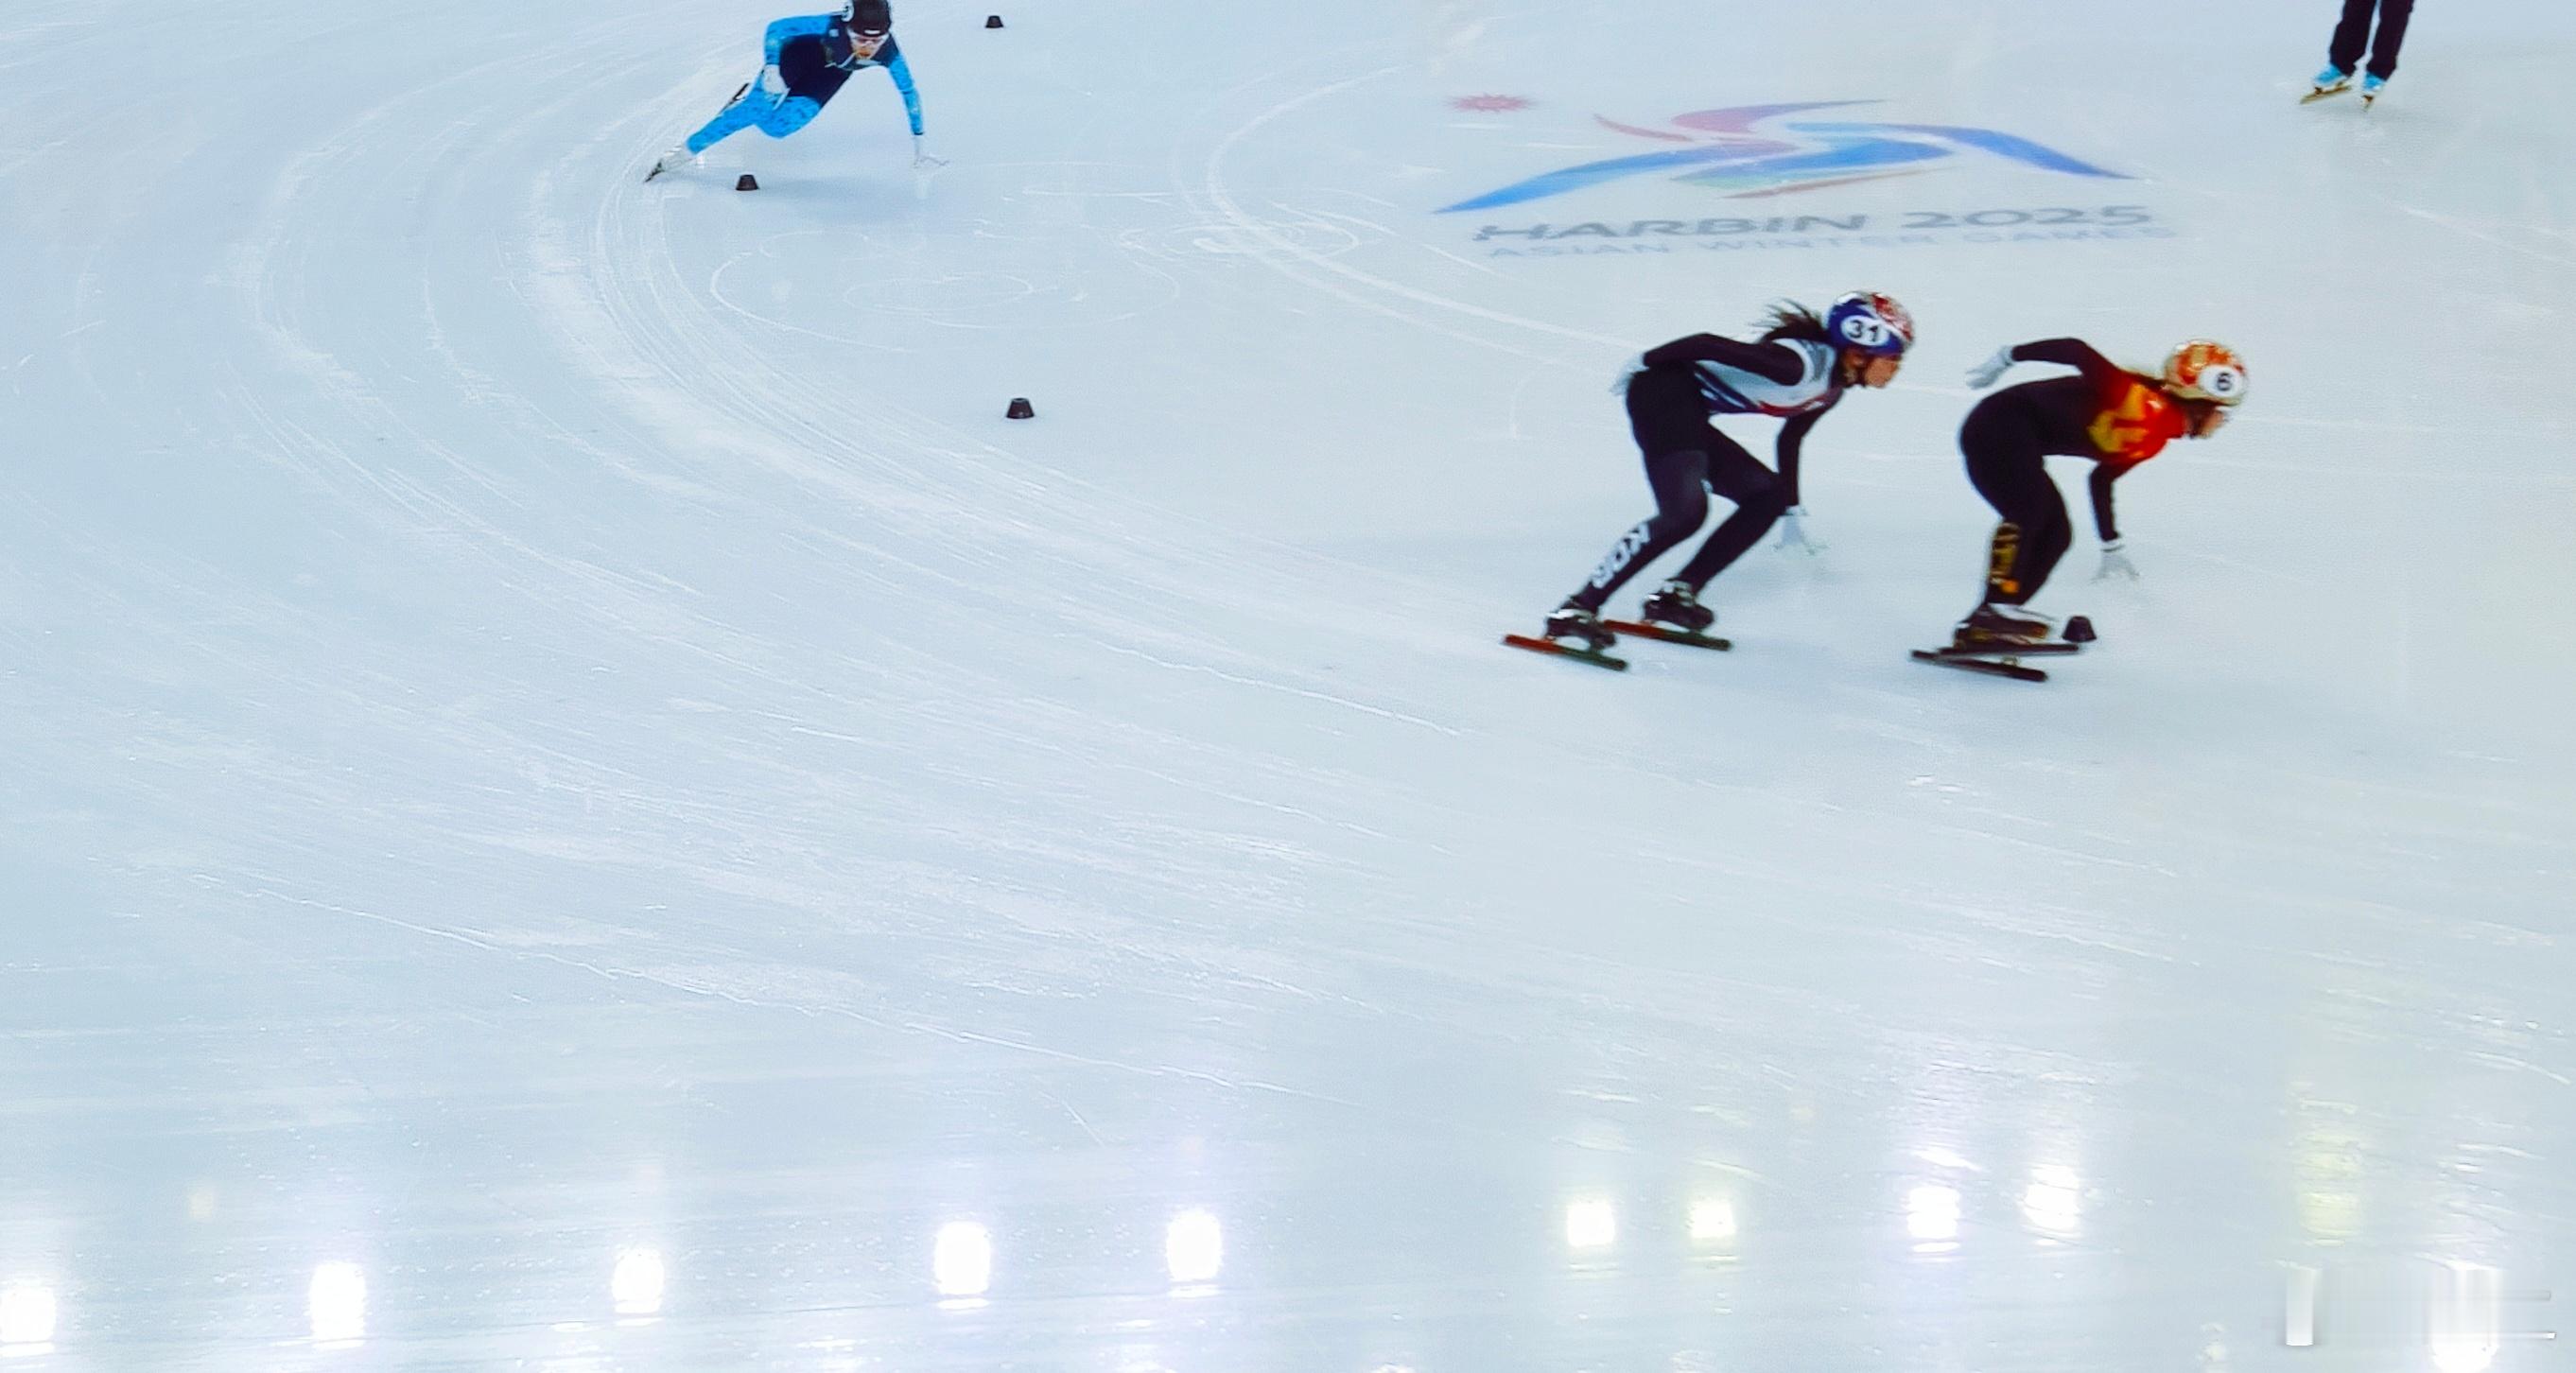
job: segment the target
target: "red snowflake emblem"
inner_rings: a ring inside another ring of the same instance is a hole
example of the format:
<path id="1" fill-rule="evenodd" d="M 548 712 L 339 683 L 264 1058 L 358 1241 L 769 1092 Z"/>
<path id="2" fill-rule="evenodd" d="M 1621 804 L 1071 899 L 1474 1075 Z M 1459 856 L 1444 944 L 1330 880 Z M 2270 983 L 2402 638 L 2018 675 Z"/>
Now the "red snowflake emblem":
<path id="1" fill-rule="evenodd" d="M 1453 108 L 1466 111 L 1487 112 L 1513 112 L 1531 108 L 1534 102 L 1526 98 L 1512 95 L 1484 94 L 1453 98 L 1449 103 Z"/>

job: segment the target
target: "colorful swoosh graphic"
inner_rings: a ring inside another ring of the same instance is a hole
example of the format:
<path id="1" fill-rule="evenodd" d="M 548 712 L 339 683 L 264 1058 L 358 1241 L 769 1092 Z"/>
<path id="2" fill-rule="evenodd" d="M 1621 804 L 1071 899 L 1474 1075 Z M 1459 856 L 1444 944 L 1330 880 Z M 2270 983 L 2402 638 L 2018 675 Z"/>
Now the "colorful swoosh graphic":
<path id="1" fill-rule="evenodd" d="M 1759 105 L 1695 111 L 1670 120 L 1680 133 L 1634 127 L 1596 115 L 1602 125 L 1629 135 L 1683 146 L 1558 169 L 1443 208 L 1440 213 L 1490 209 L 1552 197 L 1615 180 L 1672 171 L 1674 180 L 1709 187 L 1732 197 L 1765 196 L 1909 173 L 1926 164 L 1976 152 L 2063 174 L 2110 179 L 2132 179 L 2015 135 L 1987 129 L 1951 125 L 1794 120 L 1767 131 L 1760 126 L 1805 112 L 1879 103 L 1875 101 L 1835 101 Z"/>

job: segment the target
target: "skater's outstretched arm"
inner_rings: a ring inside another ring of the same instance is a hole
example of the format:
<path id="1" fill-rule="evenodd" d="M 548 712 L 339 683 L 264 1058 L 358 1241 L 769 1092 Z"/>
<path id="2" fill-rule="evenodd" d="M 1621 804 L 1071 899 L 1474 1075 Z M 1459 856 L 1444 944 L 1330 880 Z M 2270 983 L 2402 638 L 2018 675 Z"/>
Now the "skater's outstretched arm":
<path id="1" fill-rule="evenodd" d="M 882 55 L 880 59 L 887 69 L 904 102 L 912 135 L 918 140 L 925 134 L 921 104 L 914 80 L 907 63 L 900 51 L 890 51 Z M 890 38 L 887 48 L 892 49 L 893 45 Z"/>
<path id="2" fill-rule="evenodd" d="M 1776 442 L 1775 454 L 1778 471 L 1782 480 L 1785 503 L 1791 507 L 1802 507 L 1800 474 L 1804 439 L 1817 423 L 1840 399 L 1837 392 L 1835 399 L 1816 409 L 1790 417 L 1783 425 Z"/>
<path id="3" fill-rule="evenodd" d="M 2117 544 L 2120 540 L 2115 518 L 2113 484 L 2138 464 L 2113 461 L 2098 462 L 2090 477 L 2089 488 L 2098 537 L 2104 545 Z"/>
<path id="4" fill-rule="evenodd" d="M 2122 369 L 2084 342 L 2071 338 L 2057 338 L 2026 343 L 2013 348 L 2010 355 L 2014 361 L 2048 363 L 2076 368 L 2088 378 L 2097 381 L 2107 381 L 2124 375 Z"/>
<path id="5" fill-rule="evenodd" d="M 1801 353 L 1781 343 L 1747 343 L 1710 334 L 1698 334 L 1664 344 L 1643 354 L 1642 360 L 1648 368 L 1674 366 L 1697 362 L 1710 362 L 1748 372 L 1781 385 L 1792 385 L 1805 376 L 1807 360 Z"/>

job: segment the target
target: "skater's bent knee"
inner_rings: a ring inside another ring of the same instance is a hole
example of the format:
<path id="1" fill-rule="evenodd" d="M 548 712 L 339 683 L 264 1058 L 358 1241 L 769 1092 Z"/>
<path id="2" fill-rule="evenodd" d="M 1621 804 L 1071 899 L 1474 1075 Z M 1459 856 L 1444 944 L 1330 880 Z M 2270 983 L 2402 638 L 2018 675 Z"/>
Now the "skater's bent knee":
<path id="1" fill-rule="evenodd" d="M 1664 504 L 1650 521 L 1658 534 L 1677 538 L 1687 536 L 1706 522 L 1709 502 L 1704 494 L 1695 492 Z"/>

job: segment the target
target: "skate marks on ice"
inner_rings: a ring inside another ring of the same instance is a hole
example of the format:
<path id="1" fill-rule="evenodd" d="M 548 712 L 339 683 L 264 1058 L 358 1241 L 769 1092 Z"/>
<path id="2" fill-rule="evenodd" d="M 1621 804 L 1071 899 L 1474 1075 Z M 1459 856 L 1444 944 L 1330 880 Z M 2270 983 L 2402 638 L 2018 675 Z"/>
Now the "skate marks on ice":
<path id="1" fill-rule="evenodd" d="M 237 984 L 331 999 L 247 997 L 175 1035 L 109 1026 L 111 1084 L 277 1042 L 319 1085 L 238 1076 L 203 1120 L 147 1120 L 210 1156 L 352 1173 L 349 1120 L 389 1146 L 358 1160 L 394 1200 L 328 1240 L 411 1232 L 436 1241 L 380 1287 L 375 1357 L 522 1355 L 557 1311 L 529 1302 L 473 1349 L 406 1342 L 473 1321 L 493 1256 L 534 1277 L 589 1264 L 508 1237 L 601 1234 L 602 1162 L 655 1153 L 673 1174 L 630 1219 L 695 1233 L 696 1312 L 604 1338 L 673 1341 L 808 1302 L 856 1357 L 1004 1324 L 1161 1318 L 1162 1276 L 1039 1257 L 981 1318 L 930 1309 L 904 1231 L 887 1242 L 897 1281 L 810 1276 L 827 1244 L 908 1225 L 882 1198 L 817 1205 L 820 1174 L 902 1184 L 970 1170 L 1009 1195 L 1096 1184 L 1043 1219 L 1066 1250 L 1133 1239 L 1093 1214 L 1099 1176 L 1167 1175 L 1150 1142 L 1186 1120 L 1251 1209 L 1339 1214 L 1370 1151 L 1428 1140 L 1520 1227 L 1498 1241 L 1443 1225 L 1408 1271 L 1367 1266 L 1375 1242 L 1430 1234 L 1345 1230 L 1304 1257 L 1417 1332 L 1444 1284 L 1506 1252 L 1502 1300 L 1546 1311 L 1564 1262 L 1554 1188 L 1745 1182 L 1752 1233 L 1804 1262 L 1729 1270 L 1739 1308 L 1824 1275 L 1876 1283 L 1909 1236 L 1857 1221 L 1928 1168 L 1981 1228 L 1947 1273 L 1994 1278 L 2025 1147 L 2072 1148 L 2087 1168 L 2086 1242 L 2045 1251 L 2179 1273 L 2211 1252 L 2207 1227 L 2141 1228 L 2210 1195 L 2133 1143 L 2172 1136 L 2260 1216 L 2306 1157 L 2280 1141 L 2284 1080 L 2354 1103 L 2356 1174 L 2444 1176 L 2457 1120 L 2476 1120 L 2474 1192 L 2387 1191 L 2394 1206 L 2564 1216 L 2564 1185 L 2541 1183 L 2568 1061 L 2537 984 L 2550 924 L 2515 877 L 2564 866 L 2554 791 L 2475 787 L 2355 728 L 2355 754 L 2306 749 L 2195 717 L 2225 692 L 2152 661 L 2115 714 L 2070 692 L 1947 694 L 1834 671 L 1902 640 L 1773 667 L 1802 644 L 1627 682 L 1541 672 L 1499 690 L 1488 640 L 1368 599 L 1384 580 L 1176 517 L 899 379 L 902 354 L 837 345 L 818 367 L 706 289 L 739 240 L 690 241 L 688 212 L 598 205 L 657 129 L 601 84 L 518 118 L 495 115 L 542 72 L 509 68 L 444 110 L 406 105 L 260 206 L 272 253 L 239 294 L 278 333 L 192 339 L 222 357 L 219 426 L 301 488 L 349 589 L 339 598 L 251 572 L 182 600 L 192 561 L 129 542 L 114 585 L 77 605 L 134 629 L 122 660 L 168 684 L 81 712 L 44 694 L 36 775 L 81 778 L 99 811 L 150 833 L 137 907 L 181 913 Z M 233 1230 L 260 1258 L 86 1279 L 119 1317 L 300 1250 L 306 1229 Z M 1637 1300 L 1633 1328 L 1721 1305 L 1633 1246 L 1577 1281 Z M 1490 328 L 1273 251 L 1283 296 Z M 1247 1265 L 1201 1311 L 1316 1336 L 1312 1306 Z M 102 1138 L 154 1134 L 63 1070 L 28 1102 Z M 411 1162 L 451 1137 L 536 1162 L 508 1176 Z M 380 1045 L 409 1037 L 496 1077 L 387 1066 Z M 1957 1137 L 1952 1124 L 2041 1121 L 2054 1135 Z M 2269 1256 L 2281 1235 L 2248 1220 L 2223 1238 Z M 782 1079 L 803 1110 L 763 1114 L 758 1084 Z M 162 1196 L 186 1180 L 145 1170 L 115 1190 Z M 1300 1190 L 1268 1161 L 1342 1168 Z M 1099 1351 L 1056 1345 L 1017 1361 L 1059 1368 Z M 1307 294 L 1307 276 L 1375 301 Z"/>
<path id="2" fill-rule="evenodd" d="M 1510 335 L 1537 334 L 1543 338 L 1593 344 L 1614 352 L 1634 348 L 1632 343 L 1461 300 L 1366 271 L 1299 242 L 1288 228 L 1312 214 L 1300 210 L 1283 218 L 1255 213 L 1235 191 L 1224 166 L 1234 150 L 1269 126 L 1305 108 L 1414 70 L 1413 64 L 1399 64 L 1315 86 L 1263 109 L 1219 138 L 1205 158 L 1194 192 L 1207 206 L 1246 237 L 1271 249 L 1258 260 L 1314 291 L 1467 345 L 1550 365 L 1562 361 L 1563 344 L 1508 342 Z M 1491 327 L 1496 324 L 1509 332 L 1500 338 Z"/>
<path id="3" fill-rule="evenodd" d="M 1168 925 L 1176 910 L 1287 922 L 1306 906 L 1292 895 L 1332 844 L 1300 845 L 1295 832 L 1373 833 L 1337 795 L 1350 779 L 1279 752 L 1249 756 L 1205 729 L 1157 724 L 1145 708 L 1096 709 L 1062 663 L 1098 653 L 1159 675 L 1281 695 L 1379 727 L 1444 732 L 1428 711 L 1199 626 L 1273 615 L 1288 625 L 1325 622 L 1185 525 L 1036 468 L 863 386 L 816 408 L 807 382 L 762 365 L 742 322 L 668 275 L 668 244 L 637 252 L 595 200 L 579 169 L 647 131 L 610 120 L 586 149 L 537 151 L 571 116 L 550 104 L 464 139 L 461 127 L 410 119 L 398 101 L 299 160 L 271 195 L 242 286 L 293 386 L 237 364 L 234 391 L 269 451 L 426 576 L 497 591 L 483 660 L 441 663 L 389 637 L 324 644 L 325 624 L 290 651 L 340 671 L 292 674 L 328 694 L 313 715 L 373 719 L 388 762 L 379 779 L 429 816 L 413 845 L 467 866 L 648 875 L 726 905 L 786 910 L 820 931 L 862 890 L 876 919 L 904 911 L 895 938 L 969 949 L 950 929 L 1018 930 L 1027 976 L 1079 983 L 1147 963 L 1208 973 L 1220 965 Z M 382 238 L 315 209 L 383 204 L 394 171 L 439 186 L 525 187 L 512 271 L 495 294 L 472 270 L 388 274 L 358 253 Z M 693 974 L 637 948 L 592 966 L 742 998 L 801 984 L 805 1005 L 878 1003 L 907 993 L 880 975 L 812 983 L 817 966 L 865 967 L 876 959 L 834 955 L 778 961 L 754 923 L 729 931 L 713 916 L 665 916 L 662 941 L 729 951 Z M 976 873 L 997 812 L 984 773 L 1042 785 L 1015 803 L 1030 831 L 1022 873 Z M 1174 799 L 1166 825 L 1099 832 L 1082 790 L 1118 780 Z M 823 614 L 803 624 L 758 612 L 741 587 L 752 579 L 818 604 L 883 602 L 888 616 Z M 478 806 L 457 791 L 492 765 L 515 759 L 537 789 L 514 807 Z M 554 921 L 496 891 L 485 947 L 519 947 Z M 895 791 L 833 779 L 882 775 L 916 750 L 947 757 L 949 771 Z M 417 359 L 358 326 L 418 316 L 431 340 Z M 270 763 L 279 793 L 308 795 L 317 781 L 284 756 Z M 320 834 L 290 806 L 254 811 L 281 833 Z M 328 900 L 335 882 L 319 867 L 294 899 Z M 730 544 L 767 554 L 757 569 L 707 551 Z M 986 652 L 986 635 L 1025 637 L 1028 654 Z M 1071 890 L 1126 892 L 1127 903 L 1067 902 Z M 660 546 L 620 553 L 615 521 Z M 859 438 L 830 423 L 852 408 L 869 417 Z M 771 500 L 760 481 L 823 497 Z M 378 910 L 419 930 L 449 922 Z M 1147 549 L 1126 531 L 1173 530 Z M 519 341 L 532 313 L 546 348 Z M 481 72 L 508 85 L 536 68 Z M 304 388 L 319 404 L 275 404 Z M 569 358 L 581 385 L 553 380 Z"/>
<path id="4" fill-rule="evenodd" d="M 705 293 L 717 303 L 766 329 L 821 343 L 868 352 L 902 353 L 905 345 L 858 330 L 827 328 L 771 304 L 812 287 L 794 276 L 819 261 L 833 263 L 845 283 L 837 289 L 845 312 L 877 321 L 892 315 L 936 329 L 1022 335 L 1037 332 L 1067 332 L 1142 318 L 1181 298 L 1181 286 L 1167 274 L 1145 273 L 1119 286 L 1152 285 L 1151 291 L 1103 289 L 1095 273 L 1077 265 L 1083 253 L 1068 249 L 1060 261 L 1046 268 L 924 270 L 891 241 L 902 229 L 859 234 L 857 243 L 834 252 L 814 251 L 821 243 L 845 244 L 853 236 L 845 229 L 806 229 L 771 235 L 721 262 L 708 277 Z M 979 242 L 1011 236 L 1024 244 L 1042 241 L 1039 234 L 1008 235 L 993 227 L 975 231 Z"/>

